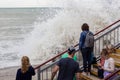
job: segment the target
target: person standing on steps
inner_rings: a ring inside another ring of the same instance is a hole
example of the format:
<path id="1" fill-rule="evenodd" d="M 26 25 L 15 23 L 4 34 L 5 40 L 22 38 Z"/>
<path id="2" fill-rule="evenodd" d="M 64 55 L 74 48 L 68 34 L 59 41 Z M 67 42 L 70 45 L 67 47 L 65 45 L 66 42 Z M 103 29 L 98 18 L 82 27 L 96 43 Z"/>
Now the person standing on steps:
<path id="1" fill-rule="evenodd" d="M 67 51 L 66 53 L 65 53 L 60 57 L 63 58 L 67 58 L 69 55 Z M 77 56 L 75 54 L 73 57 L 74 62 L 75 61 L 77 61 Z M 76 80 L 75 76 L 73 80 Z M 73 47 L 72 45 L 71 47 Z"/>
<path id="2" fill-rule="evenodd" d="M 83 66 L 84 70 L 83 70 L 85 75 L 90 75 L 91 69 L 91 56 L 93 51 L 94 45 L 94 36 L 92 32 L 90 30 L 89 32 L 89 27 L 87 23 L 85 23 L 81 26 L 82 32 L 80 34 L 79 44 L 79 48 L 82 54 L 83 60 Z"/>
<path id="3" fill-rule="evenodd" d="M 76 76 L 76 80 L 80 80 L 80 74 L 79 70 L 80 72 L 79 65 L 75 60 L 74 62 L 73 57 L 76 51 L 74 47 L 70 47 L 68 50 L 68 57 L 66 58 L 61 58 L 57 63 L 53 69 L 52 71 L 51 80 L 53 80 L 55 75 L 56 75 L 58 71 L 59 69 L 59 71 L 58 75 L 57 80 L 73 80 L 74 78 L 74 76 Z"/>
<path id="4" fill-rule="evenodd" d="M 34 69 L 30 64 L 29 58 L 27 56 L 23 56 L 21 60 L 21 66 L 22 64 L 21 69 L 20 67 L 17 71 L 16 78 L 16 80 L 32 80 L 32 76 L 35 75 L 35 70 Z"/>

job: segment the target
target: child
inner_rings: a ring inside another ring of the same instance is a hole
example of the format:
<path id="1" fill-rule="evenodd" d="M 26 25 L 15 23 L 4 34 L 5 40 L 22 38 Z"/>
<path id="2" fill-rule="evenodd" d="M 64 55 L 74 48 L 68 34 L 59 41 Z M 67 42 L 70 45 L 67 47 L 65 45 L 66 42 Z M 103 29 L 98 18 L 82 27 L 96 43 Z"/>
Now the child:
<path id="1" fill-rule="evenodd" d="M 103 68 L 105 60 L 105 55 L 107 52 L 107 50 L 106 49 L 102 49 L 101 56 L 100 63 L 98 63 L 98 76 L 101 80 L 102 79 L 104 78 L 103 74 L 104 72 Z"/>
<path id="2" fill-rule="evenodd" d="M 104 71 L 104 78 L 113 72 L 114 72 L 115 68 L 115 63 L 113 58 L 109 56 L 111 55 L 109 54 L 111 54 L 109 50 L 108 51 L 107 49 L 108 53 L 105 53 L 105 62 L 103 67 Z"/>

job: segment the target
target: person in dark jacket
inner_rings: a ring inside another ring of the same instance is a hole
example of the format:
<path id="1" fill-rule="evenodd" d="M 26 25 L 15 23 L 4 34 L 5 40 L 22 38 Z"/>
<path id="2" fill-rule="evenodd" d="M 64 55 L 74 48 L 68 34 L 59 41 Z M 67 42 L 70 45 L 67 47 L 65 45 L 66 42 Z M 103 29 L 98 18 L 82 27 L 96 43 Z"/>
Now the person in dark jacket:
<path id="1" fill-rule="evenodd" d="M 55 75 L 56 75 L 58 71 L 59 69 L 59 71 L 58 75 L 57 80 L 73 80 L 75 75 L 76 75 L 76 80 L 80 80 L 80 74 L 79 70 L 80 72 L 79 65 L 76 61 L 73 60 L 74 53 L 75 55 L 75 51 L 74 47 L 70 47 L 68 50 L 68 56 L 69 57 L 60 59 L 60 62 L 59 60 L 53 69 L 52 72 L 51 80 L 53 80 Z"/>
<path id="2" fill-rule="evenodd" d="M 86 36 L 88 32 L 92 34 L 93 36 L 93 34 L 90 30 L 89 32 L 89 27 L 87 23 L 84 23 L 81 28 L 82 30 L 82 32 L 80 34 L 79 44 L 79 48 L 81 51 L 83 59 L 83 66 L 84 70 L 83 70 L 85 75 L 90 75 L 91 69 L 91 56 L 93 51 L 93 47 L 87 47 L 85 46 L 85 42 Z M 93 43 L 93 45 L 94 45 L 94 44 Z"/>
<path id="3" fill-rule="evenodd" d="M 16 80 L 32 80 L 32 76 L 35 75 L 35 70 L 34 69 L 30 64 L 29 58 L 27 56 L 23 56 L 21 60 L 21 66 L 22 64 L 21 69 L 20 67 L 17 71 L 16 78 Z"/>

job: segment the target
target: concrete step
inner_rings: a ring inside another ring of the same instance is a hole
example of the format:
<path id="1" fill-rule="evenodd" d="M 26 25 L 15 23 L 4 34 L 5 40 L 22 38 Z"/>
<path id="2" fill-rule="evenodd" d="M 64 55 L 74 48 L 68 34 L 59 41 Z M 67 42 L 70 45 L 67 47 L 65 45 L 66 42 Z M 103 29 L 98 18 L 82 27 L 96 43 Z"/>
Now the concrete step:
<path id="1" fill-rule="evenodd" d="M 93 75 L 92 75 L 89 77 L 93 80 L 101 80 L 99 78 Z"/>
<path id="2" fill-rule="evenodd" d="M 115 53 L 117 54 L 113 53 L 109 55 L 113 58 L 115 58 L 120 59 L 120 54 Z"/>
<path id="3" fill-rule="evenodd" d="M 120 68 L 120 59 L 116 58 L 114 58 L 115 62 L 115 66 L 116 68 Z"/>
<path id="4" fill-rule="evenodd" d="M 116 53 L 119 53 L 120 55 L 120 49 L 116 49 Z"/>
<path id="5" fill-rule="evenodd" d="M 94 80 L 92 79 L 88 76 L 82 73 L 80 75 L 81 80 Z"/>
<path id="6" fill-rule="evenodd" d="M 87 76 L 83 74 L 81 74 L 81 78 L 83 78 L 80 80 L 101 80 L 96 76 L 98 76 L 97 71 L 97 64 L 93 64 L 93 69 L 91 70 L 91 74 L 93 75 Z M 116 53 L 111 54 L 110 56 L 113 58 L 114 58 L 115 62 L 115 65 L 117 69 L 119 67 L 120 69 L 120 49 L 116 49 Z"/>
<path id="7" fill-rule="evenodd" d="M 97 71 L 97 67 L 96 69 L 92 69 L 91 72 L 92 75 L 97 76 L 98 76 Z"/>
<path id="8" fill-rule="evenodd" d="M 92 72 L 90 76 L 86 75 L 82 73 L 81 72 L 80 78 L 81 76 L 81 80 L 99 80 L 99 78 L 97 76 L 97 68 L 95 71 L 95 69 L 90 72 Z"/>

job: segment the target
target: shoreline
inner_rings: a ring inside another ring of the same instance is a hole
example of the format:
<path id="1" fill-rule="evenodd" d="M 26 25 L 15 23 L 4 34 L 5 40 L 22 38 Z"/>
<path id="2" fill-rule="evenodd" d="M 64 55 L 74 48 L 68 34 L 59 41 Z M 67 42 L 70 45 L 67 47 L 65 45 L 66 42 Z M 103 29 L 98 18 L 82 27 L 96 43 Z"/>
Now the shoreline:
<path id="1" fill-rule="evenodd" d="M 19 67 L 17 68 L 20 68 L 20 66 L 11 66 L 7 67 L 4 67 L 0 68 L 0 70 L 5 69 L 15 68 Z"/>
<path id="2" fill-rule="evenodd" d="M 0 80 L 15 80 L 17 70 L 19 67 L 20 66 L 16 66 L 12 67 L 0 68 Z"/>

